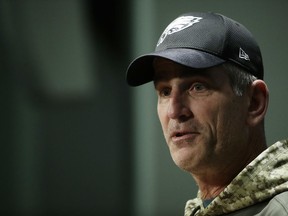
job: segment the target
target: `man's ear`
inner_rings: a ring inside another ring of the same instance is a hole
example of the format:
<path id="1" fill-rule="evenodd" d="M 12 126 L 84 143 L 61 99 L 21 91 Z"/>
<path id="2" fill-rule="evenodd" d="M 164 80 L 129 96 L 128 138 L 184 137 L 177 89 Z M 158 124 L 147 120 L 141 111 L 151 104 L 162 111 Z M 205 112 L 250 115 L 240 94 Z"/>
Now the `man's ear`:
<path id="1" fill-rule="evenodd" d="M 247 122 L 250 126 L 254 126 L 258 124 L 264 119 L 266 112 L 268 108 L 269 96 L 269 91 L 267 86 L 263 80 L 255 80 L 252 84 L 250 91 L 250 102 L 248 111 L 248 115 Z"/>

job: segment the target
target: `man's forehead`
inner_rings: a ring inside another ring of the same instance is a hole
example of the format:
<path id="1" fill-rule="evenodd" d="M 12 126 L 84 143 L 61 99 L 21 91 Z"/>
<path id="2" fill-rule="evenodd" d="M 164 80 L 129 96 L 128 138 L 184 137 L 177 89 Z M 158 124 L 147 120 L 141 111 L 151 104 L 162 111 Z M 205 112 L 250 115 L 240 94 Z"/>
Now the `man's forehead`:
<path id="1" fill-rule="evenodd" d="M 197 76 L 210 77 L 214 70 L 215 72 L 216 67 L 208 69 L 197 69 L 185 66 L 164 58 L 155 58 L 153 63 L 154 73 L 154 81 L 161 80 L 168 80 L 175 77 L 183 78 L 188 77 Z"/>

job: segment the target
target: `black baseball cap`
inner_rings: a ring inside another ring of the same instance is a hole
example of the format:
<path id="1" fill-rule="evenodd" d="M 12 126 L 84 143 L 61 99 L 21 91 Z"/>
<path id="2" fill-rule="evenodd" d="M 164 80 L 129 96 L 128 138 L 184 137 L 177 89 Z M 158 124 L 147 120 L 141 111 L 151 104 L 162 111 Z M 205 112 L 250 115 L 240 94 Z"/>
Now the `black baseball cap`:
<path id="1" fill-rule="evenodd" d="M 264 74 L 263 69 L 263 65 L 261 53 L 259 46 L 250 31 L 244 26 L 238 22 L 232 19 L 220 14 L 209 12 L 193 12 L 182 14 L 169 24 L 161 35 L 159 39 L 154 52 L 143 55 L 133 60 L 130 64 L 126 72 L 126 81 L 131 86 L 138 86 L 144 84 L 153 80 L 154 73 L 153 64 L 153 59 L 158 56 L 171 60 L 182 65 L 197 69 L 202 69 L 216 66 L 228 61 L 233 62 L 244 68 L 258 79 L 263 79 Z"/>

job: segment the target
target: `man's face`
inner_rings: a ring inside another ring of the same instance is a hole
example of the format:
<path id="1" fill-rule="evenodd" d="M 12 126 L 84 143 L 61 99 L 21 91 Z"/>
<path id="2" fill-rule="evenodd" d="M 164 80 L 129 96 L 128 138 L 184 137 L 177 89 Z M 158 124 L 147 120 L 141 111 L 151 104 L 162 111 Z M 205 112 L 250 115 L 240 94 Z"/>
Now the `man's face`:
<path id="1" fill-rule="evenodd" d="M 246 95 L 240 97 L 235 95 L 232 89 L 227 75 L 220 66 L 205 70 L 194 70 L 168 60 L 161 58 L 157 58 L 154 63 L 155 74 L 154 83 L 158 98 L 157 110 L 164 135 L 174 162 L 181 168 L 192 173 L 209 172 L 209 169 L 225 170 L 242 160 L 246 153 L 248 147 L 246 146 L 248 134 L 246 119 L 249 101 Z"/>

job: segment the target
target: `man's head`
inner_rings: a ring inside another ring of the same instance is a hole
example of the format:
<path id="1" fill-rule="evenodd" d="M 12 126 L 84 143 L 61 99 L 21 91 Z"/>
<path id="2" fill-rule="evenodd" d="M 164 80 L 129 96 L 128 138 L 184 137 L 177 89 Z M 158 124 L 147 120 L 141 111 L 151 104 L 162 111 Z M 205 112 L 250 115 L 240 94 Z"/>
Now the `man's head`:
<path id="1" fill-rule="evenodd" d="M 153 80 L 158 97 L 157 109 L 163 132 L 173 160 L 179 167 L 192 173 L 201 175 L 201 172 L 216 172 L 226 170 L 227 174 L 232 171 L 236 173 L 261 152 L 265 146 L 264 119 L 268 104 L 268 89 L 263 80 L 263 66 L 260 49 L 250 32 L 242 25 L 233 20 L 222 15 L 211 13 L 188 13 L 179 17 L 169 24 L 162 34 L 157 44 L 155 52 L 138 57 L 130 64 L 127 73 L 127 81 L 130 86 L 137 86 Z"/>

